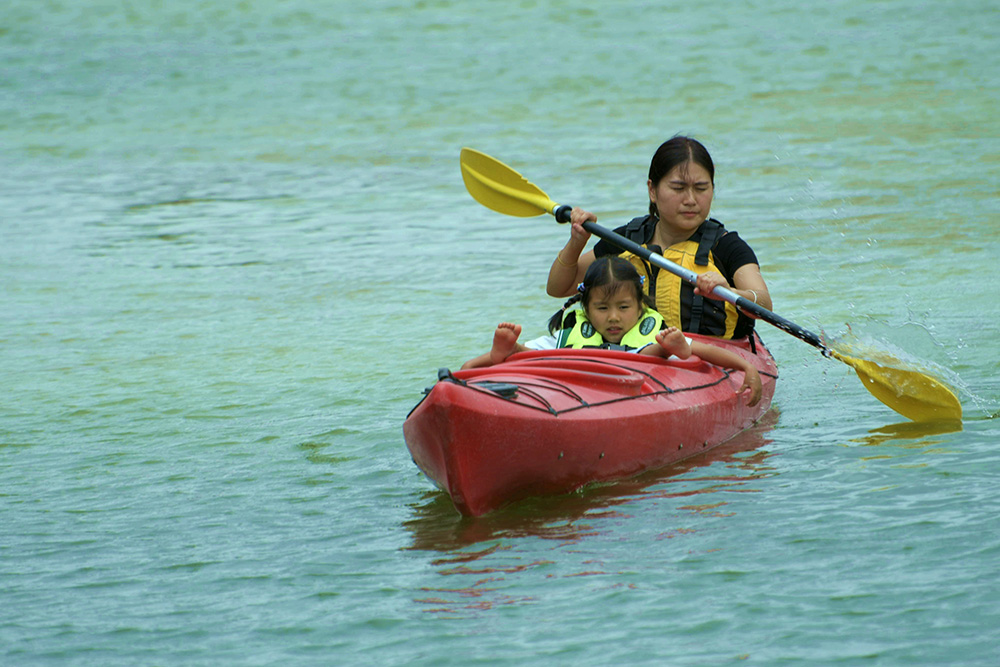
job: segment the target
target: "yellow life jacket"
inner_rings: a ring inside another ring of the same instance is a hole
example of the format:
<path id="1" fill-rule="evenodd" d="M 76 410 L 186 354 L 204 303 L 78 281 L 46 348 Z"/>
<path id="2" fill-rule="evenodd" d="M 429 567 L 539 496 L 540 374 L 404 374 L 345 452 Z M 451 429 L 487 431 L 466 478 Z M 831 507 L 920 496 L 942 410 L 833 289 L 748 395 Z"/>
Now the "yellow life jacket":
<path id="1" fill-rule="evenodd" d="M 740 322 L 741 336 L 752 332 L 753 320 L 739 313 L 735 306 L 726 302 L 702 297 L 694 294 L 694 287 L 673 274 L 646 263 L 641 257 L 624 250 L 620 256 L 634 265 L 641 276 L 646 276 L 644 290 L 653 297 L 657 308 L 667 326 L 673 326 L 683 331 L 732 339 Z M 655 226 L 657 220 L 648 216 L 632 219 L 626 227 L 624 236 L 661 254 L 668 260 L 698 274 L 713 271 L 724 275 L 716 264 L 712 249 L 725 230 L 721 223 L 713 219 L 706 220 L 688 240 L 673 245 L 662 251 L 648 240 L 652 238 L 650 225 Z"/>
<path id="2" fill-rule="evenodd" d="M 576 308 L 565 313 L 563 317 L 563 327 L 557 334 L 557 348 L 585 348 L 597 347 L 606 349 L 627 350 L 640 349 L 651 343 L 656 343 L 655 336 L 663 327 L 663 318 L 657 311 L 646 308 L 639 320 L 622 338 L 619 344 L 607 343 L 590 322 L 582 308 Z"/>

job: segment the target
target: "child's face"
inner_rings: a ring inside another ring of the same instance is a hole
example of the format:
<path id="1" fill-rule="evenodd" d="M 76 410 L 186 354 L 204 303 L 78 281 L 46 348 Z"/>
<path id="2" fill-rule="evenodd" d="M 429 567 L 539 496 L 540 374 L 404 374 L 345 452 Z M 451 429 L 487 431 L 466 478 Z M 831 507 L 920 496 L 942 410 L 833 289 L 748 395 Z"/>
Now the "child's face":
<path id="1" fill-rule="evenodd" d="M 586 308 L 587 317 L 591 323 L 607 342 L 619 344 L 624 335 L 639 321 L 642 311 L 633 290 L 623 284 L 613 293 L 600 289 L 596 290 Z"/>

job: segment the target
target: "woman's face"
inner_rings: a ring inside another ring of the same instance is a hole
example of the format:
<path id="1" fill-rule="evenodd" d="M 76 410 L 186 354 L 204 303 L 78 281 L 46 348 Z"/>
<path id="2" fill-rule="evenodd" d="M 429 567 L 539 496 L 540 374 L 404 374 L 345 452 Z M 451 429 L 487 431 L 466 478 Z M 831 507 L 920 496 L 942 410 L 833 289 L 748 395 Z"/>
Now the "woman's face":
<path id="1" fill-rule="evenodd" d="M 613 293 L 609 293 L 607 289 L 597 288 L 586 307 L 587 318 L 606 342 L 618 344 L 624 335 L 638 323 L 642 310 L 633 289 L 627 285 L 621 285 Z"/>
<path id="2" fill-rule="evenodd" d="M 650 199 L 656 206 L 659 213 L 661 223 L 665 223 L 668 230 L 680 235 L 693 233 L 709 216 L 714 190 L 710 174 L 704 167 L 691 160 L 676 166 L 655 185 L 650 179 L 648 186 Z"/>

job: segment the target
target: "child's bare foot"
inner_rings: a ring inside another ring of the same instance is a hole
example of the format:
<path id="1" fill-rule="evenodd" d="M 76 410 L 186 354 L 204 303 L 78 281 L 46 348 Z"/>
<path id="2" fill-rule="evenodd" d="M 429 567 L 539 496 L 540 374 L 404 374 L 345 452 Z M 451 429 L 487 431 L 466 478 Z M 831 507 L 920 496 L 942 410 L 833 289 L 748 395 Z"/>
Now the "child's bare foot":
<path id="1" fill-rule="evenodd" d="M 517 341 L 522 329 L 522 325 L 505 322 L 503 322 L 498 325 L 494 335 L 493 344 L 490 354 L 490 358 L 493 364 L 498 364 L 502 362 L 516 351 L 517 347 Z"/>
<path id="2" fill-rule="evenodd" d="M 683 333 L 675 327 L 668 327 L 657 334 L 656 339 L 659 344 L 668 354 L 673 355 L 681 359 L 687 359 L 691 354 L 691 347 Z"/>

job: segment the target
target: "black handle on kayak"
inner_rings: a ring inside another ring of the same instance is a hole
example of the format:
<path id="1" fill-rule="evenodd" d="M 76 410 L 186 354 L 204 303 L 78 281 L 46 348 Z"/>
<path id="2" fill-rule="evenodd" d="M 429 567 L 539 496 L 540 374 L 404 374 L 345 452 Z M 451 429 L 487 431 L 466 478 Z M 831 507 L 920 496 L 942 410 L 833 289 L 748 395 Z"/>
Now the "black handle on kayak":
<path id="1" fill-rule="evenodd" d="M 759 318 L 821 350 L 825 356 L 829 356 L 829 350 L 818 335 L 782 317 L 723 286 L 717 286 L 712 292 L 740 309 L 754 314 Z M 650 263 L 668 271 L 692 285 L 697 285 L 697 274 L 668 260 L 661 255 L 593 222 L 587 221 L 582 225 L 585 230 L 611 243 L 640 257 Z M 553 214 L 558 223 L 570 222 L 571 207 L 564 205 L 556 209 Z"/>

